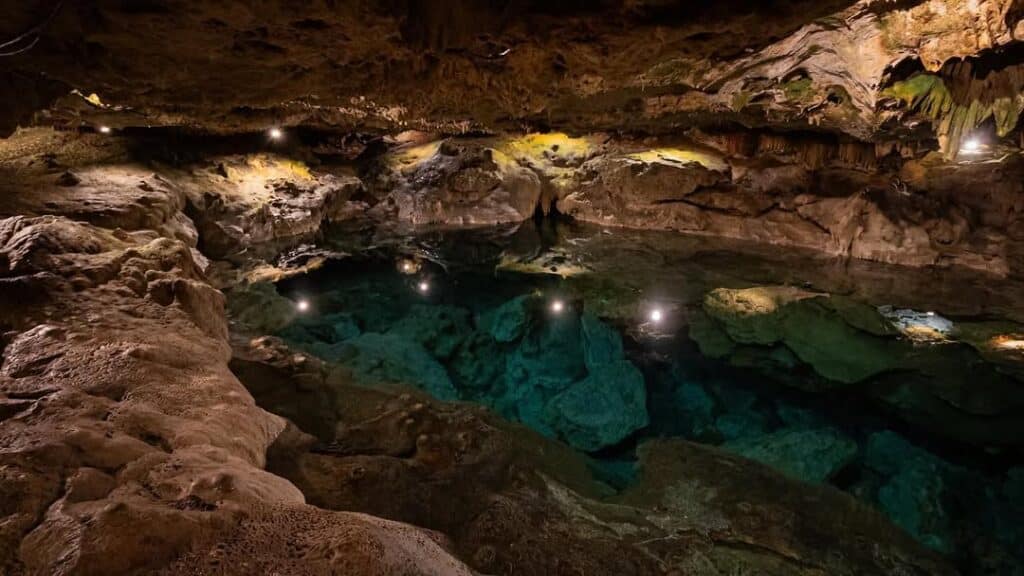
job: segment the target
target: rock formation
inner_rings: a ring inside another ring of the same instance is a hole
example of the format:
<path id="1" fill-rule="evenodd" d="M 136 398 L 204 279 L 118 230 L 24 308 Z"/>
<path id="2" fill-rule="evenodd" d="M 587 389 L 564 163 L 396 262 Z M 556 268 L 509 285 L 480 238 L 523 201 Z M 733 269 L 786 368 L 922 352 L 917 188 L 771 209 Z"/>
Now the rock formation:
<path id="1" fill-rule="evenodd" d="M 139 1 L 34 0 L 0 5 L 0 574 L 911 574 L 1002 573 L 1022 561 L 1024 397 L 1024 158 L 1024 5 L 1018 0 L 537 1 L 519 0 Z M 559 294 L 495 292 L 467 305 L 433 296 L 428 272 L 448 266 L 422 235 L 484 227 L 501 231 L 502 243 L 465 242 L 466 259 L 500 261 L 495 270 L 558 280 Z M 295 301 L 274 287 L 347 257 L 400 258 L 388 272 L 403 275 L 402 293 L 374 284 Z M 856 399 L 892 417 L 892 424 L 851 431 L 789 401 L 797 388 L 815 400 Z M 778 397 L 695 377 L 702 361 L 781 385 Z M 765 257 L 757 284 L 736 277 L 721 255 Z M 590 236 L 567 237 L 544 227 L 563 220 L 592 227 Z M 920 438 L 979 452 L 955 462 Z M 678 233 L 679 243 L 644 238 L 643 230 Z M 901 296 L 926 286 L 916 308 Z"/>

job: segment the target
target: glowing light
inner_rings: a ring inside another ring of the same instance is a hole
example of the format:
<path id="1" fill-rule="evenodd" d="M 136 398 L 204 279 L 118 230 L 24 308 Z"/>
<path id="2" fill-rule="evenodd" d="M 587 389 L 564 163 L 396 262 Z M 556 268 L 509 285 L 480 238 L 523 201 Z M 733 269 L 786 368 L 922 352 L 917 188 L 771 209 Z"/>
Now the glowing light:
<path id="1" fill-rule="evenodd" d="M 1019 352 L 1024 350 L 1024 336 L 1017 334 L 1011 335 L 1000 335 L 993 337 L 990 341 L 990 345 L 998 349 Z"/>
<path id="2" fill-rule="evenodd" d="M 552 312 L 557 314 L 563 311 L 565 306 L 563 300 L 555 300 L 551 303 L 550 308 Z"/>
<path id="3" fill-rule="evenodd" d="M 404 261 L 401 266 L 403 271 L 404 271 L 408 272 L 412 270 L 412 266 L 410 262 L 406 261 Z"/>
<path id="4" fill-rule="evenodd" d="M 417 286 L 418 290 L 422 293 L 426 293 L 430 291 L 430 287 L 429 283 L 425 281 L 421 281 Z"/>
<path id="5" fill-rule="evenodd" d="M 662 321 L 663 317 L 663 313 L 661 309 L 656 308 L 649 311 L 649 317 L 650 321 L 654 323 L 658 323 Z"/>
<path id="6" fill-rule="evenodd" d="M 104 125 L 97 127 L 98 132 L 102 134 L 110 134 L 112 131 L 111 127 Z"/>
<path id="7" fill-rule="evenodd" d="M 963 143 L 961 147 L 960 152 L 964 154 L 978 154 L 981 150 L 981 144 L 978 139 L 972 138 L 967 140 Z"/>
<path id="8" fill-rule="evenodd" d="M 277 127 L 273 127 L 268 130 L 268 135 L 270 139 L 275 140 L 280 140 L 284 137 L 284 133 L 281 129 Z"/>
<path id="9" fill-rule="evenodd" d="M 308 300 L 303 299 L 296 301 L 296 308 L 298 312 L 302 313 L 307 312 L 310 308 L 310 304 Z"/>

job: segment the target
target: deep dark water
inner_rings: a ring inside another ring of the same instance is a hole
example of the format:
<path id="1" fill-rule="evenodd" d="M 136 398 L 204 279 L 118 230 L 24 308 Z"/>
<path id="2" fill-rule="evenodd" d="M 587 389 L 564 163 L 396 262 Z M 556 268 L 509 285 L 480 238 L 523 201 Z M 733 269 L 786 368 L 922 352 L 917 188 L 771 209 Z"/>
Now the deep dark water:
<path id="1" fill-rule="evenodd" d="M 626 487 L 635 475 L 634 450 L 646 437 L 680 436 L 745 455 L 807 482 L 830 483 L 874 505 L 923 543 L 952 557 L 966 573 L 1020 573 L 1024 568 L 1024 356 L 1024 308 L 1016 309 L 1020 286 L 1010 281 L 975 275 L 895 268 L 660 233 L 630 232 L 578 226 L 529 223 L 518 229 L 407 235 L 343 231 L 327 236 L 322 245 L 351 254 L 311 274 L 279 282 L 278 293 L 310 307 L 277 334 L 295 347 L 351 367 L 364 385 L 401 381 L 444 399 L 477 402 L 591 455 L 595 476 L 614 488 Z"/>

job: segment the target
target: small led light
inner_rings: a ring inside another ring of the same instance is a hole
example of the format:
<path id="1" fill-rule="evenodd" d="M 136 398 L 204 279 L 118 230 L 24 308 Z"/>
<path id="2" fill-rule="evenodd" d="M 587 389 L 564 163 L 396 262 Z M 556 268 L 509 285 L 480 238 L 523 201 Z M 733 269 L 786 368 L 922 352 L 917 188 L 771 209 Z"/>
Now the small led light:
<path id="1" fill-rule="evenodd" d="M 554 300 L 550 306 L 552 312 L 556 313 L 561 313 L 564 309 L 564 302 L 561 300 Z"/>
<path id="2" fill-rule="evenodd" d="M 981 148 L 981 145 L 978 139 L 972 138 L 965 141 L 962 145 L 960 149 L 961 153 L 970 154 L 975 154 L 979 152 Z"/>
<path id="3" fill-rule="evenodd" d="M 655 323 L 659 323 L 663 318 L 663 314 L 662 310 L 656 308 L 649 311 L 649 318 L 651 322 Z"/>
<path id="4" fill-rule="evenodd" d="M 110 134 L 112 131 L 111 127 L 104 125 L 100 125 L 97 129 L 99 133 L 104 134 Z"/>
<path id="5" fill-rule="evenodd" d="M 429 291 L 430 287 L 429 283 L 425 281 L 421 281 L 418 285 L 418 290 L 422 293 L 426 293 Z"/>
<path id="6" fill-rule="evenodd" d="M 408 272 L 412 270 L 412 265 L 409 261 L 404 261 L 401 266 L 403 271 Z"/>
<path id="7" fill-rule="evenodd" d="M 284 134 L 282 130 L 277 127 L 269 128 L 268 135 L 272 140 L 279 140 L 283 138 Z"/>
<path id="8" fill-rule="evenodd" d="M 305 299 L 301 299 L 296 302 L 296 307 L 297 311 L 303 313 L 308 311 L 310 307 L 309 301 Z"/>

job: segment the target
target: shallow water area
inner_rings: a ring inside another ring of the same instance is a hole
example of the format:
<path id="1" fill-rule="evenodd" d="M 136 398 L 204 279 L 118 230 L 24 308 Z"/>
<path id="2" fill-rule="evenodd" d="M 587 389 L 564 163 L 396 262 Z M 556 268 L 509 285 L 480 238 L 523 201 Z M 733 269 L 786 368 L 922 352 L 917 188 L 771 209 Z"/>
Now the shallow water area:
<path id="1" fill-rule="evenodd" d="M 1012 295 L 1022 293 L 1018 282 L 978 273 L 902 268 L 668 233 L 628 231 L 552 221 L 529 222 L 515 228 L 407 233 L 341 229 L 325 236 L 319 247 L 350 255 L 310 273 L 279 281 L 273 298 L 287 298 L 291 313 L 273 331 L 292 347 L 350 368 L 359 384 L 370 387 L 414 386 L 442 400 L 475 402 L 589 455 L 595 477 L 617 491 L 629 486 L 635 474 L 635 449 L 648 438 L 681 436 L 759 461 L 804 482 L 831 484 L 876 507 L 923 544 L 951 557 L 965 573 L 1019 573 L 1024 557 L 1024 363 L 1024 311 Z M 246 294 L 238 290 L 228 298 L 237 318 Z"/>

